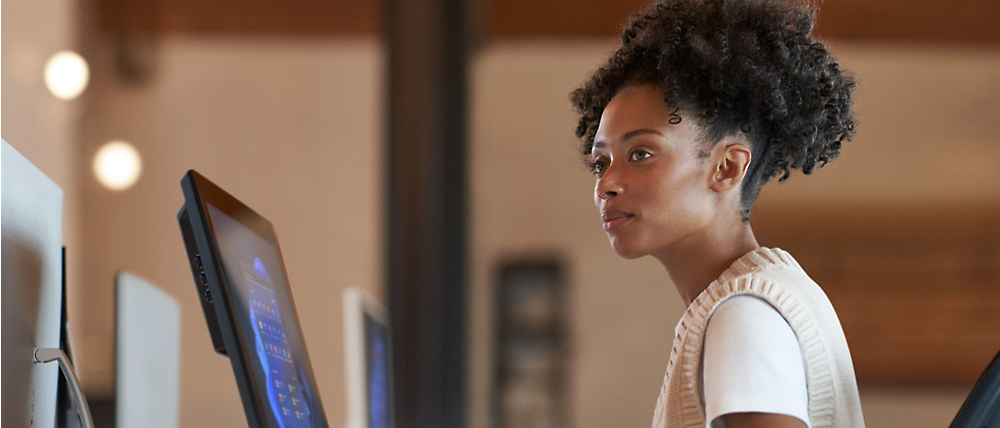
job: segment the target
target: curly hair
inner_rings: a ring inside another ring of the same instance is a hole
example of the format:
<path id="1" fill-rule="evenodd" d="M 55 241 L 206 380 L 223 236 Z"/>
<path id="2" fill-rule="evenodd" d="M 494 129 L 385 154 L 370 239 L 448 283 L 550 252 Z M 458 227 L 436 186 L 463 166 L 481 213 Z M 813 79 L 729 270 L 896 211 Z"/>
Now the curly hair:
<path id="1" fill-rule="evenodd" d="M 743 219 L 748 222 L 762 183 L 780 175 L 779 182 L 787 179 L 792 167 L 809 175 L 817 165 L 822 166 L 837 156 L 843 141 L 853 138 L 855 122 L 851 107 L 851 95 L 856 82 L 853 76 L 841 68 L 827 48 L 810 36 L 816 11 L 810 4 L 767 0 L 658 0 L 648 9 L 633 15 L 621 33 L 621 47 L 580 87 L 571 94 L 571 100 L 580 117 L 575 135 L 583 140 L 583 155 L 591 154 L 599 122 L 606 106 L 625 86 L 636 84 L 652 84 L 662 90 L 665 103 L 675 109 L 670 122 L 681 121 L 678 111 L 693 116 L 706 144 L 713 145 L 725 137 L 742 133 L 747 136 L 752 154 L 741 195 Z"/>

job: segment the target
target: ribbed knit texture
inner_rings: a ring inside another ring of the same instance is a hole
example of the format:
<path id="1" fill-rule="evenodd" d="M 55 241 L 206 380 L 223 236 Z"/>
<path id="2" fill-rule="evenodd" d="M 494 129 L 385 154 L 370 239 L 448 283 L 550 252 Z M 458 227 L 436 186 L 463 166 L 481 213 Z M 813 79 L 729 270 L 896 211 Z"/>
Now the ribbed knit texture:
<path id="1" fill-rule="evenodd" d="M 838 318 L 826 295 L 789 254 L 782 250 L 761 247 L 741 257 L 691 303 L 675 328 L 675 336 L 663 383 L 654 414 L 652 428 L 706 428 L 705 412 L 699 376 L 704 336 L 709 319 L 716 308 L 728 298 L 739 295 L 753 295 L 770 303 L 787 321 L 796 335 L 806 366 L 809 417 L 812 428 L 863 428 L 864 424 L 851 356 Z"/>

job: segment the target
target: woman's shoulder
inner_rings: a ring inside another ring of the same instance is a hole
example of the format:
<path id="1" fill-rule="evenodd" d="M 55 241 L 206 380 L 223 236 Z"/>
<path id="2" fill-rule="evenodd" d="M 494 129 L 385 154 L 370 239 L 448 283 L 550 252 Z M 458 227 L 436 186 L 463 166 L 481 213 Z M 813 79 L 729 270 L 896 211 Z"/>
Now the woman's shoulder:
<path id="1" fill-rule="evenodd" d="M 730 337 L 748 335 L 762 339 L 784 337 L 790 333 L 794 339 L 793 329 L 777 309 L 765 300 L 752 295 L 737 295 L 726 300 L 718 306 L 709 319 L 706 328 L 706 336 L 712 335 Z"/>
<path id="2" fill-rule="evenodd" d="M 718 322 L 742 322 L 753 323 L 757 320 L 777 320 L 784 324 L 785 323 L 778 310 L 765 300 L 756 296 L 743 294 L 734 296 L 727 299 L 718 306 L 710 319 L 709 324 L 714 320 L 718 320 Z"/>
<path id="3" fill-rule="evenodd" d="M 775 303 L 775 299 L 784 300 L 790 293 L 809 303 L 816 302 L 826 306 L 829 302 L 821 288 L 805 271 L 791 254 L 779 248 L 760 247 L 739 258 L 727 269 L 699 296 L 703 305 L 707 305 L 712 309 L 734 295 L 751 294 L 770 302 L 782 313 L 785 308 Z"/>

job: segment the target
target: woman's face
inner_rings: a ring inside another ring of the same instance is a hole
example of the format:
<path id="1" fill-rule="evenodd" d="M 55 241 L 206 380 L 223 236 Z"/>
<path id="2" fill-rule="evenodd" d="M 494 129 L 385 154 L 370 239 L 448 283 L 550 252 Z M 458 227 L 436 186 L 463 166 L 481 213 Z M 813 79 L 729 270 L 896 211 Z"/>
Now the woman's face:
<path id="1" fill-rule="evenodd" d="M 635 85 L 627 87 L 614 97 L 604 110 L 595 138 L 592 159 L 596 180 L 594 200 L 602 218 L 603 227 L 615 251 L 622 257 L 635 258 L 669 249 L 676 244 L 696 238 L 710 223 L 714 194 L 709 187 L 711 172 L 707 154 L 700 154 L 703 149 L 698 130 L 690 118 L 685 118 L 676 124 L 671 124 L 671 109 L 664 103 L 662 92 L 652 85 Z"/>

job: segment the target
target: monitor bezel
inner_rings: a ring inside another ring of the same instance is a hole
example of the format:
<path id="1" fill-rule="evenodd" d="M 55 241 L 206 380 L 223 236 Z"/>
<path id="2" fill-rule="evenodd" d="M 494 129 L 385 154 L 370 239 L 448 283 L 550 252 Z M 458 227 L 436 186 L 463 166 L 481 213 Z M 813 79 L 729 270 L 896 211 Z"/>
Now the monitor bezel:
<path id="1" fill-rule="evenodd" d="M 185 239 L 193 238 L 194 242 L 187 245 L 189 262 L 194 270 L 196 266 L 195 255 L 200 255 L 202 267 L 208 279 L 208 289 L 213 297 L 211 303 L 206 300 L 197 273 L 195 280 L 210 332 L 221 335 L 223 350 L 215 343 L 218 352 L 228 356 L 231 363 L 249 426 L 253 428 L 269 428 L 264 411 L 266 407 L 260 398 L 266 393 L 258 390 L 254 372 L 250 366 L 251 347 L 244 341 L 243 328 L 234 311 L 235 294 L 224 272 L 211 218 L 207 211 L 209 204 L 249 229 L 274 247 L 282 267 L 283 278 L 288 287 L 288 303 L 295 321 L 293 334 L 298 334 L 303 369 L 314 400 L 313 410 L 318 426 L 324 428 L 328 426 L 306 346 L 280 246 L 274 229 L 270 222 L 227 192 L 194 170 L 189 170 L 181 181 L 185 201 L 179 217 L 186 217 L 181 223 L 182 230 L 187 226 L 190 232 L 184 231 Z"/>

